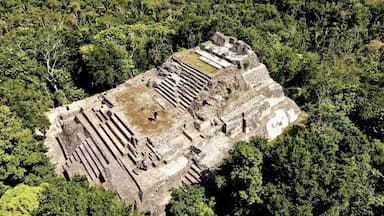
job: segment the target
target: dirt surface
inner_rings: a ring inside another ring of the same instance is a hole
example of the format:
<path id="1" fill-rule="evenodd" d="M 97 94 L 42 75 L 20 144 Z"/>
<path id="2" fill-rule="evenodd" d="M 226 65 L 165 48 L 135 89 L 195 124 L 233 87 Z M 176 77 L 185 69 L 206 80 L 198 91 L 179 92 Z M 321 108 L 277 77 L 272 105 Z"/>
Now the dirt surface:
<path id="1" fill-rule="evenodd" d="M 144 84 L 142 84 L 128 88 L 123 91 L 117 92 L 113 95 L 115 100 L 119 104 L 117 105 L 120 109 L 127 117 L 131 125 L 137 128 L 137 131 L 143 134 L 147 134 L 156 135 L 161 133 L 165 130 L 170 128 L 173 123 L 173 117 L 174 113 L 164 110 L 160 105 L 156 103 L 155 97 L 158 97 L 152 89 L 147 88 Z M 155 111 L 157 114 L 157 120 L 151 120 L 154 116 Z"/>

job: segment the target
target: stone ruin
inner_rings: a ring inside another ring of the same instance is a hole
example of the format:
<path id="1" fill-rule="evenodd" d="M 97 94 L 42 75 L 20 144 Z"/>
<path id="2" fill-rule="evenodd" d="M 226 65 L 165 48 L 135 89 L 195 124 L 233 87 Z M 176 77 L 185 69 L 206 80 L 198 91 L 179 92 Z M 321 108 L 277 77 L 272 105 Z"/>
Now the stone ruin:
<path id="1" fill-rule="evenodd" d="M 46 136 L 45 144 L 49 147 L 48 155 L 57 166 L 57 172 L 69 179 L 78 174 L 85 176 L 91 184 L 100 184 L 115 191 L 120 198 L 135 204 L 140 210 L 147 211 L 154 215 L 164 214 L 164 208 L 170 197 L 169 189 L 186 184 L 195 184 L 200 182 L 205 172 L 220 165 L 235 141 L 257 135 L 272 139 L 281 134 L 286 127 L 298 118 L 300 110 L 292 100 L 284 96 L 283 88 L 271 78 L 265 65 L 261 63 L 249 45 L 244 42 L 216 32 L 210 40 L 195 48 L 181 51 L 176 53 L 160 66 L 125 82 L 116 88 L 66 106 L 54 109 L 47 113 L 51 126 Z"/>

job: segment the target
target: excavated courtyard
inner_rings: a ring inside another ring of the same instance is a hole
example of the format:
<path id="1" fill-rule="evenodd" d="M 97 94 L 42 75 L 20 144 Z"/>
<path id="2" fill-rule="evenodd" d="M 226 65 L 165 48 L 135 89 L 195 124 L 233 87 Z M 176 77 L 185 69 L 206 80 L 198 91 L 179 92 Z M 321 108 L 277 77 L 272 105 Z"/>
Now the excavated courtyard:
<path id="1" fill-rule="evenodd" d="M 118 105 L 119 109 L 127 118 L 129 122 L 134 128 L 134 130 L 144 134 L 156 135 L 171 127 L 174 122 L 174 119 L 176 119 L 176 113 L 165 110 L 156 100 L 157 94 L 146 87 L 145 84 L 138 84 L 140 85 L 128 87 L 122 91 L 114 93 L 112 97 Z M 157 120 L 151 120 L 151 119 L 156 111 L 158 113 Z"/>

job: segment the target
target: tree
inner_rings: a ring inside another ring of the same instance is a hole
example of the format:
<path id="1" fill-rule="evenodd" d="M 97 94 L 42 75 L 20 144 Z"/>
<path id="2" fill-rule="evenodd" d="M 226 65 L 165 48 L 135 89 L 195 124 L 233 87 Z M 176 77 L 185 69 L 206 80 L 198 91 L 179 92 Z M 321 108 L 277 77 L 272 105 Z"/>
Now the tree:
<path id="1" fill-rule="evenodd" d="M 96 45 L 86 45 L 81 47 L 81 51 L 83 55 L 84 66 L 83 71 L 85 77 L 88 77 L 89 83 L 88 82 L 89 88 L 99 90 L 105 90 L 114 86 L 115 86 L 128 78 L 132 68 L 132 63 L 128 56 L 128 54 L 126 50 L 112 43 L 109 43 L 102 46 Z"/>
<path id="2" fill-rule="evenodd" d="M 135 24 L 127 27 L 128 36 L 127 39 L 127 46 L 133 60 L 137 68 L 143 71 L 159 65 L 167 58 L 172 54 L 172 39 L 174 35 L 174 30 L 167 25 L 157 24 L 151 24 L 147 25 L 143 24 Z"/>
<path id="3" fill-rule="evenodd" d="M 116 216 L 121 215 L 131 215 L 132 211 L 132 206 L 128 205 L 122 201 L 117 199 L 116 195 L 112 191 L 107 191 L 100 187 L 91 187 L 86 181 L 85 177 L 77 177 L 68 182 L 63 179 L 57 179 L 44 186 L 40 196 L 39 197 L 40 207 L 33 213 L 37 215 L 112 215 Z"/>
<path id="4" fill-rule="evenodd" d="M 39 182 L 42 178 L 49 179 L 53 177 L 53 167 L 49 162 L 48 158 L 45 155 L 46 150 L 42 143 L 34 139 L 30 130 L 23 127 L 21 120 L 14 115 L 7 106 L 0 106 L 0 182 L 6 185 L 14 186 L 20 183 L 35 184 Z"/>
<path id="5" fill-rule="evenodd" d="M 183 47 L 185 48 L 189 48 L 193 47 L 202 42 L 208 38 L 210 34 L 209 34 L 211 26 L 211 20 L 206 18 L 202 16 L 197 16 L 194 14 L 189 14 L 185 16 L 184 16 L 182 20 L 178 23 L 179 27 L 176 29 L 178 29 L 175 34 L 175 39 L 174 39 L 176 42 L 177 48 Z"/>
<path id="6" fill-rule="evenodd" d="M 219 190 L 218 194 L 225 194 L 217 200 L 224 201 L 222 208 L 227 208 L 231 214 L 238 215 L 250 214 L 250 206 L 255 205 L 262 204 L 263 184 L 261 169 L 263 158 L 262 154 L 258 148 L 254 145 L 242 141 L 235 144 L 234 150 L 230 157 L 221 168 L 219 174 L 216 178 L 217 185 Z M 255 139 L 254 142 L 262 145 L 266 143 L 266 140 L 260 139 Z"/>
<path id="7" fill-rule="evenodd" d="M 215 215 L 213 210 L 214 202 L 212 198 L 208 200 L 205 196 L 205 192 L 204 188 L 197 186 L 193 186 L 187 185 L 172 191 L 172 198 L 169 203 L 167 207 L 167 214 L 172 215 L 179 216 L 183 215 L 184 216 L 211 216 Z"/>
<path id="8" fill-rule="evenodd" d="M 66 67 L 69 63 L 70 59 L 69 54 L 70 48 L 65 45 L 63 41 L 64 36 L 58 34 L 61 31 L 54 28 L 45 28 L 39 32 L 39 50 L 46 68 L 47 73 L 46 74 L 45 79 L 47 83 L 54 95 L 55 103 L 56 106 L 59 106 L 71 101 L 83 98 L 85 95 L 83 91 L 75 86 L 70 73 Z"/>
<path id="9" fill-rule="evenodd" d="M 37 209 L 39 205 L 38 197 L 41 191 L 42 191 L 42 187 L 37 187 L 29 186 L 22 184 L 17 185 L 17 186 L 6 191 L 0 199 L 0 215 L 7 216 L 12 216 L 31 215 L 33 211 Z"/>
<path id="10" fill-rule="evenodd" d="M 263 177 L 266 184 L 266 191 L 265 202 L 271 214 L 287 215 L 292 214 L 304 215 L 311 214 L 318 215 L 322 214 L 343 215 L 372 215 L 375 208 L 381 206 L 382 195 L 374 192 L 378 182 L 383 177 L 370 164 L 373 145 L 367 139 L 346 117 L 330 114 L 323 117 L 325 122 L 332 122 L 332 126 L 325 126 L 324 121 L 319 126 L 317 120 L 310 123 L 307 129 L 296 128 L 289 134 L 279 137 L 264 155 Z"/>
<path id="11" fill-rule="evenodd" d="M 41 40 L 39 45 L 40 53 L 41 54 L 46 67 L 47 72 L 45 78 L 50 86 L 52 87 L 54 92 L 58 90 L 57 70 L 56 70 L 60 63 L 63 59 L 66 54 L 66 49 L 61 40 L 59 36 L 56 32 L 56 29 L 44 29 L 40 34 Z"/>

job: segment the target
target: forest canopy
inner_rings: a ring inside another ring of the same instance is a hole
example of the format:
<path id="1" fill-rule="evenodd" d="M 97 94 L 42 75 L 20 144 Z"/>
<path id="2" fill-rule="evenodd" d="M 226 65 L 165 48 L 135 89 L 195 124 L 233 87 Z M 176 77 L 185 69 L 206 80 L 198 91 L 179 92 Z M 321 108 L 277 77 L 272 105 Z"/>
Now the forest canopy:
<path id="1" fill-rule="evenodd" d="M 131 206 L 118 200 L 113 193 L 97 187 L 90 187 L 82 177 L 68 182 L 55 176 L 53 165 L 45 155 L 46 149 L 36 131 L 45 131 L 50 124 L 43 113 L 54 107 L 66 104 L 114 87 L 125 80 L 160 64 L 173 53 L 183 48 L 190 48 L 208 39 L 216 30 L 238 38 L 251 45 L 260 59 L 268 68 L 272 77 L 283 86 L 287 95 L 293 99 L 308 116 L 305 120 L 271 142 L 259 138 L 236 144 L 231 155 L 219 169 L 214 171 L 214 175 L 200 186 L 188 187 L 175 191 L 168 210 L 169 214 L 199 215 L 202 211 L 209 215 L 381 215 L 384 211 L 384 28 L 384 0 L 262 0 L 258 1 L 204 0 L 189 1 L 183 0 L 30 0 L 26 1 L 0 0 L 0 204 L 0 214 L 71 215 L 128 215 L 132 210 Z M 187 195 L 191 193 L 196 202 L 191 205 L 191 197 Z M 78 202 L 74 203 L 73 196 L 78 196 Z"/>

